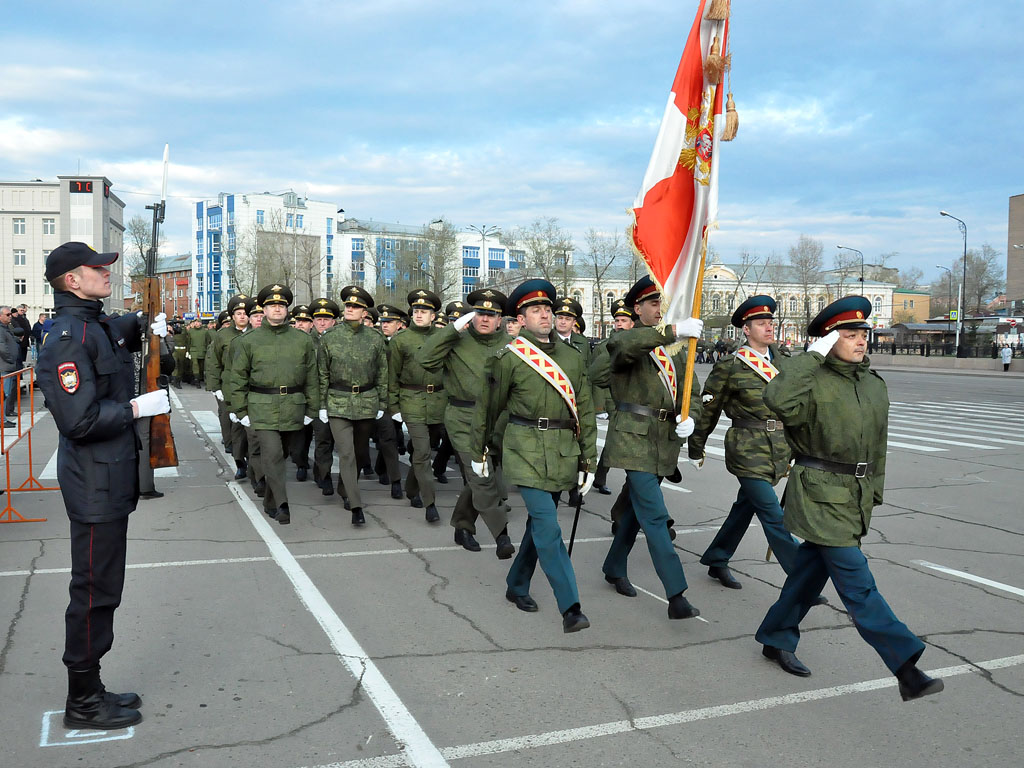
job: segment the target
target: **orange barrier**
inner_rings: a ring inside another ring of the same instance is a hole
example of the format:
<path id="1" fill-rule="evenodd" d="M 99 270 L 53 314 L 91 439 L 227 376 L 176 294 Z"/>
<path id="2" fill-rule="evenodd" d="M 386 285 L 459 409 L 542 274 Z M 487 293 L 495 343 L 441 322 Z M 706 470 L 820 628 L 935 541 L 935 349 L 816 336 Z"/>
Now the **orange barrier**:
<path id="1" fill-rule="evenodd" d="M 34 395 L 35 391 L 35 374 L 33 368 L 28 367 L 0 376 L 0 382 L 6 383 L 8 379 L 14 378 L 20 383 L 16 390 L 17 404 L 17 413 L 16 436 L 8 443 L 8 435 L 15 431 L 4 426 L 6 418 L 0 424 L 0 451 L 5 457 L 5 491 L 6 505 L 0 512 L 0 523 L 29 522 L 42 522 L 47 518 L 25 518 L 12 506 L 12 497 L 14 492 L 35 491 L 48 491 L 59 490 L 59 486 L 44 487 L 34 475 L 33 462 L 32 431 L 35 425 Z M 10 450 L 24 438 L 28 448 L 28 477 L 19 487 L 11 487 Z M 29 424 L 25 429 L 21 412 L 22 396 L 20 382 L 27 372 L 28 379 Z M 6 412 L 3 390 L 0 386 L 0 413 Z"/>

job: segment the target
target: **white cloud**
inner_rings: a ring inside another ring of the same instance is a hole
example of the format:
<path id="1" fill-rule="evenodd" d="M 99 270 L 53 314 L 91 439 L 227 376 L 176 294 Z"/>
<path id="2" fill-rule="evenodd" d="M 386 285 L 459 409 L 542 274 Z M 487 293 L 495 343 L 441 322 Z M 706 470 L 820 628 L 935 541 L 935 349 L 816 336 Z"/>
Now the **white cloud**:
<path id="1" fill-rule="evenodd" d="M 87 135 L 28 124 L 24 117 L 17 116 L 0 118 L 0 160 L 13 167 L 22 167 L 27 160 L 39 157 L 50 156 L 72 151 L 77 151 L 90 146 L 91 140 Z"/>
<path id="2" fill-rule="evenodd" d="M 829 137 L 844 137 L 853 135 L 863 128 L 872 118 L 871 113 L 846 113 L 841 115 L 827 102 L 819 98 L 802 96 L 794 97 L 779 93 L 772 93 L 765 96 L 754 104 L 744 104 L 741 100 L 736 103 L 742 130 L 755 132 L 796 136 L 808 134 Z"/>

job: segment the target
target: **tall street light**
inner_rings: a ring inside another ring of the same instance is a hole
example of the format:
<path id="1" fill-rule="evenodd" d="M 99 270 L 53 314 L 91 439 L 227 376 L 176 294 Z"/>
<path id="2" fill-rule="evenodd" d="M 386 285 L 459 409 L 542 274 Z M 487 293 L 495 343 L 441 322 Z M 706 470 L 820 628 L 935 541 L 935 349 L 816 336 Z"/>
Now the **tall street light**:
<path id="1" fill-rule="evenodd" d="M 963 328 L 963 306 L 966 302 L 966 281 L 967 249 L 967 226 L 965 222 L 945 211 L 940 211 L 941 216 L 952 218 L 959 223 L 959 227 L 962 233 L 964 245 L 963 250 L 963 276 L 958 298 L 957 341 L 957 357 L 965 357 L 966 350 L 960 345 L 961 332 Z"/>
<path id="2" fill-rule="evenodd" d="M 949 314 L 951 310 L 952 273 L 951 269 L 942 265 L 936 265 L 936 267 L 947 271 L 948 275 L 947 311 L 947 333 L 949 329 Z"/>
<path id="3" fill-rule="evenodd" d="M 480 234 L 481 238 L 481 242 L 480 263 L 481 267 L 484 271 L 478 273 L 481 277 L 486 276 L 489 272 L 489 268 L 485 266 L 486 238 L 492 235 L 501 233 L 501 226 L 483 225 L 484 226 L 470 225 L 467 228 Z"/>
<path id="4" fill-rule="evenodd" d="M 864 260 L 864 254 L 860 250 L 840 245 L 836 245 L 837 249 L 843 250 L 847 250 L 858 253 L 860 257 L 861 269 L 860 281 L 861 285 L 861 293 L 863 296 L 864 290 L 864 279 L 865 281 L 864 269 L 865 265 Z"/>

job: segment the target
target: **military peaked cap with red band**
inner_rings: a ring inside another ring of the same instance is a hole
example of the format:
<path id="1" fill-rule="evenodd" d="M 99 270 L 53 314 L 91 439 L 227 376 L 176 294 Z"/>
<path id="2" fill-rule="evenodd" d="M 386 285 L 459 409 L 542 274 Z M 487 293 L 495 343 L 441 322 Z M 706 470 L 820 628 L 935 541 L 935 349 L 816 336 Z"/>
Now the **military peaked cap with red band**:
<path id="1" fill-rule="evenodd" d="M 867 298 L 860 296 L 847 296 L 830 304 L 815 317 L 808 326 L 807 331 L 809 336 L 822 337 L 836 329 L 871 329 L 868 319 L 872 310 L 872 304 Z"/>
<path id="2" fill-rule="evenodd" d="M 514 317 L 521 313 L 526 307 L 539 304 L 550 306 L 554 304 L 557 293 L 556 289 L 549 281 L 537 278 L 525 281 L 516 288 L 509 296 L 505 306 L 505 314 Z"/>
<path id="3" fill-rule="evenodd" d="M 625 304 L 631 308 L 638 303 L 649 299 L 660 298 L 660 291 L 650 276 L 644 276 L 637 281 L 631 288 L 624 298 Z"/>
<path id="4" fill-rule="evenodd" d="M 773 318 L 778 305 L 770 295 L 755 295 L 747 299 L 737 307 L 731 318 L 731 324 L 738 328 L 748 321 L 763 318 Z"/>

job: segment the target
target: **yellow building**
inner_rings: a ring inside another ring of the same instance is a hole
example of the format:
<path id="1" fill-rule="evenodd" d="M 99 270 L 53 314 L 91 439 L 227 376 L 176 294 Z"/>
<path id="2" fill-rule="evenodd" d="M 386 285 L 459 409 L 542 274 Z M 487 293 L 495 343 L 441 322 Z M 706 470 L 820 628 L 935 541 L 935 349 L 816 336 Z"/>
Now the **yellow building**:
<path id="1" fill-rule="evenodd" d="M 923 291 L 898 288 L 893 290 L 892 297 L 893 301 L 891 315 L 893 324 L 900 323 L 922 323 L 927 321 L 930 316 L 930 293 Z"/>

